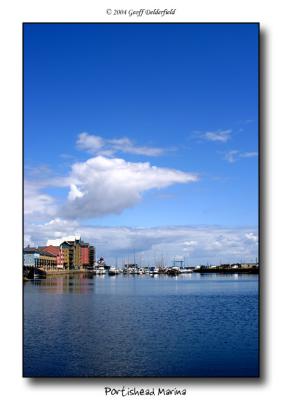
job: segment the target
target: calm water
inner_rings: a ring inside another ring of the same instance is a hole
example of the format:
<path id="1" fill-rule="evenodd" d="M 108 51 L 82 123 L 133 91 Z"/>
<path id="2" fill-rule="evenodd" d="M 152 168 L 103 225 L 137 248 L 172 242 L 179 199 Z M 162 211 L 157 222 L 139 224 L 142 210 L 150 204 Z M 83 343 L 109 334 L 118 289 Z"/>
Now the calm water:
<path id="1" fill-rule="evenodd" d="M 254 275 L 208 275 L 192 274 L 179 277 L 122 276 L 108 277 L 81 275 L 63 276 L 37 281 L 30 281 L 24 284 L 24 376 L 31 376 L 258 376 L 258 277 Z"/>

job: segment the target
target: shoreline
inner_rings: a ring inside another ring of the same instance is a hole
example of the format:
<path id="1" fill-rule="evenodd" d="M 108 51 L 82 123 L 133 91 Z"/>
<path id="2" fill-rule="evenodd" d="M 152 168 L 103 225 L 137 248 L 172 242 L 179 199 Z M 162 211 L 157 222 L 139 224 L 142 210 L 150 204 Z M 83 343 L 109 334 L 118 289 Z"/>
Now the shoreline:
<path id="1" fill-rule="evenodd" d="M 259 274 L 259 269 L 204 269 L 200 270 L 194 270 L 193 273 L 209 274 L 209 273 L 228 274 Z"/>
<path id="2" fill-rule="evenodd" d="M 72 274 L 76 274 L 90 272 L 85 269 L 82 269 L 78 270 L 49 270 L 45 271 L 47 276 L 54 275 L 59 275 Z"/>
<path id="3" fill-rule="evenodd" d="M 259 275 L 259 270 L 242 269 L 240 270 L 195 270 L 191 273 L 202 274 L 217 274 L 224 275 L 233 274 L 231 275 L 238 274 L 246 274 Z M 81 269 L 79 270 L 53 270 L 45 271 L 46 273 L 45 277 L 59 276 L 66 275 L 81 274 L 90 273 L 92 272 L 86 269 Z M 26 281 L 32 280 L 34 278 L 30 278 L 24 277 L 23 280 Z M 157 274 L 160 275 L 168 275 L 166 274 Z M 181 275 L 183 274 L 178 274 Z"/>

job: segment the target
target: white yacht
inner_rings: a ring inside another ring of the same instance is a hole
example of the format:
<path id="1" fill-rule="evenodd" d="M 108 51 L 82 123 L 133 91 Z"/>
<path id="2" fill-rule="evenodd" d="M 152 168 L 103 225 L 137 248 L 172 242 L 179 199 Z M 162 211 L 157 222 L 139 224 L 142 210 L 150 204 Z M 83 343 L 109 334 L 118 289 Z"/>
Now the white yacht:
<path id="1" fill-rule="evenodd" d="M 111 266 L 108 271 L 108 275 L 115 276 L 113 275 L 118 275 L 120 271 L 115 267 L 113 266 Z"/>

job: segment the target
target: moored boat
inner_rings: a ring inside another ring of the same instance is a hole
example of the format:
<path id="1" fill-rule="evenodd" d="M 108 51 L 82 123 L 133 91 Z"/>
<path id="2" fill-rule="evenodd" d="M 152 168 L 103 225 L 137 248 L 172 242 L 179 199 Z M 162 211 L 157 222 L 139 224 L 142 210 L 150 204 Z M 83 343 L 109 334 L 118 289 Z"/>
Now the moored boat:
<path id="1" fill-rule="evenodd" d="M 143 268 L 139 268 L 137 272 L 138 275 L 142 275 L 145 274 L 145 270 Z"/>
<path id="2" fill-rule="evenodd" d="M 149 274 L 152 275 L 157 275 L 161 272 L 160 271 L 158 267 L 151 267 L 149 270 Z"/>
<path id="3" fill-rule="evenodd" d="M 180 274 L 181 272 L 180 273 L 180 268 L 176 267 L 172 267 L 167 270 L 167 275 L 174 276 L 176 276 Z"/>
<path id="4" fill-rule="evenodd" d="M 46 271 L 40 268 L 34 268 L 34 274 L 33 278 L 36 279 L 41 279 L 46 278 L 46 274 L 47 275 Z"/>
<path id="5" fill-rule="evenodd" d="M 189 268 L 182 268 L 184 269 L 180 269 L 180 273 L 182 274 L 191 273 L 193 272 L 193 269 Z"/>
<path id="6" fill-rule="evenodd" d="M 108 271 L 108 275 L 110 276 L 114 276 L 119 274 L 120 271 L 115 267 L 111 266 Z"/>
<path id="7" fill-rule="evenodd" d="M 106 272 L 105 268 L 103 267 L 98 267 L 96 270 L 96 275 L 104 275 Z"/>

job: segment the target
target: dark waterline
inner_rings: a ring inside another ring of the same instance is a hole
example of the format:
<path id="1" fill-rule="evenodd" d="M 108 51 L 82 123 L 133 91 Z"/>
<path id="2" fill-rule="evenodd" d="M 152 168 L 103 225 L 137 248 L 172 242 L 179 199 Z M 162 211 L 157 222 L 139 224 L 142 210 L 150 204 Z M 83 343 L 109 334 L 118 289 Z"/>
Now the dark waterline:
<path id="1" fill-rule="evenodd" d="M 149 276 L 93 276 L 87 275 L 59 276 L 38 281 L 29 281 L 24 284 L 24 376 L 34 377 L 39 376 L 61 377 L 68 376 L 188 376 L 192 377 L 217 376 L 258 376 L 258 277 L 253 275 L 204 275 L 198 274 L 182 275 L 178 277 L 158 276 L 153 278 Z"/>

